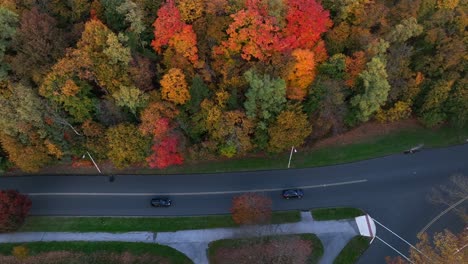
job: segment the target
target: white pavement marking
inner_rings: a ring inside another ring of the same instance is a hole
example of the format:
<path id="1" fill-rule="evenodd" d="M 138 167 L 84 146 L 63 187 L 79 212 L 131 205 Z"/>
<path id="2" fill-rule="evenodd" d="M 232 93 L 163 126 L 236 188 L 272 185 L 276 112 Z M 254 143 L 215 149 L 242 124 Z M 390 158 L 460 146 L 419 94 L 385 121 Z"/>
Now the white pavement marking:
<path id="1" fill-rule="evenodd" d="M 263 192 L 280 191 L 285 189 L 283 188 L 273 188 L 269 189 L 263 189 L 241 190 L 226 191 L 206 192 L 197 192 L 175 193 L 89 193 L 85 192 L 79 193 L 27 193 L 27 195 L 32 196 L 153 196 L 162 195 L 179 196 L 202 195 L 211 195 L 230 194 L 252 192 Z M 360 180 L 341 182 L 325 184 L 314 185 L 304 186 L 299 186 L 296 188 L 306 189 L 319 188 L 336 186 L 354 184 L 367 182 L 367 179 Z"/>
<path id="2" fill-rule="evenodd" d="M 466 200 L 468 199 L 468 196 L 467 196 L 463 198 L 456 203 L 452 205 L 448 208 L 432 219 L 418 234 L 419 235 L 423 233 L 435 222 L 441 217 L 457 206 L 462 203 Z"/>

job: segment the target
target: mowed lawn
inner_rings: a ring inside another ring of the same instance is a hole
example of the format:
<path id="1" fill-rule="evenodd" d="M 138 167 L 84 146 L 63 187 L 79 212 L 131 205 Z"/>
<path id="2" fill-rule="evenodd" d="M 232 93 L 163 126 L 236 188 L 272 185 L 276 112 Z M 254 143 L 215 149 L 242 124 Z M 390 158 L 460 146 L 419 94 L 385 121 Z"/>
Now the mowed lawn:
<path id="1" fill-rule="evenodd" d="M 186 255 L 170 247 L 164 245 L 143 243 L 117 242 L 32 242 L 30 243 L 11 243 L 1 244 L 0 249 L 0 254 L 5 256 L 12 255 L 13 248 L 17 246 L 25 246 L 29 251 L 28 255 L 33 256 L 41 253 L 48 252 L 66 251 L 77 252 L 88 254 L 98 253 L 97 252 L 109 254 L 114 253 L 122 254 L 123 253 L 128 252 L 136 256 L 147 254 L 162 257 L 169 260 L 171 264 L 186 264 L 193 263 Z"/>
<path id="2" fill-rule="evenodd" d="M 34 216 L 28 217 L 19 231 L 24 232 L 42 231 L 55 232 L 115 232 L 149 231 L 156 232 L 165 232 L 189 229 L 197 229 L 227 227 L 237 227 L 230 215 L 213 215 L 211 216 L 181 217 L 56 217 Z M 297 211 L 280 211 L 272 213 L 272 223 L 276 224 L 296 222 L 300 221 L 300 213 Z"/>

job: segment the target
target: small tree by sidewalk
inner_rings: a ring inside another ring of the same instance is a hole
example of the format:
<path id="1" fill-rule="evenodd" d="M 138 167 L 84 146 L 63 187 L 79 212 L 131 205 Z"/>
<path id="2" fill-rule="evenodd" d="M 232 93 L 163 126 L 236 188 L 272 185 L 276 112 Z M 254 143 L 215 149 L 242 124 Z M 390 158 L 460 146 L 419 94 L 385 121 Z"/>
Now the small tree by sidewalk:
<path id="1" fill-rule="evenodd" d="M 240 224 L 248 225 L 257 224 L 263 224 L 267 223 L 271 220 L 272 210 L 272 202 L 270 198 L 260 194 L 252 193 L 246 193 L 233 198 L 232 205 L 231 209 L 232 217 L 235 223 Z"/>
<path id="2" fill-rule="evenodd" d="M 23 223 L 31 207 L 32 203 L 30 199 L 25 195 L 21 194 L 17 191 L 13 190 L 0 190 L 0 232 L 9 232 L 17 230 Z"/>

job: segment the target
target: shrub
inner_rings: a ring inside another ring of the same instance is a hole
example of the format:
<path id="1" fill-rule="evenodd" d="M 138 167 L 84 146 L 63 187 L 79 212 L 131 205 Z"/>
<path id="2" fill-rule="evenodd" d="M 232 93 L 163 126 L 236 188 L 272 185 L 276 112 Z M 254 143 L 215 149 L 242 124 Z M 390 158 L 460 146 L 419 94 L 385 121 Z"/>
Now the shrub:
<path id="1" fill-rule="evenodd" d="M 21 194 L 17 191 L 13 190 L 2 190 L 0 193 L 0 232 L 9 232 L 17 230 L 23 223 L 30 209 L 32 204 L 30 199 L 25 195 Z"/>

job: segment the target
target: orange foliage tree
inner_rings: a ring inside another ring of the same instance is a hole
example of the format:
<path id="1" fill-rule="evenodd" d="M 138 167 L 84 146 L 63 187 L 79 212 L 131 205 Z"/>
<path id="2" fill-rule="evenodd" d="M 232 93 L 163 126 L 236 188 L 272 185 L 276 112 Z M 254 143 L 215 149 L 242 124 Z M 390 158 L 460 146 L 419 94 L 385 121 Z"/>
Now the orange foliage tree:
<path id="1" fill-rule="evenodd" d="M 315 57 L 313 51 L 301 49 L 297 49 L 292 52 L 292 56 L 294 57 L 295 61 L 294 65 L 291 67 L 289 69 L 288 75 L 286 79 L 287 81 L 287 97 L 290 99 L 303 100 L 307 94 L 307 90 L 308 86 L 312 83 L 315 77 Z"/>
<path id="2" fill-rule="evenodd" d="M 150 135 L 159 134 L 155 131 L 160 131 L 160 128 L 158 128 L 158 121 L 163 118 L 171 120 L 177 116 L 179 112 L 176 107 L 172 104 L 168 102 L 153 102 L 148 105 L 141 113 L 140 117 L 141 121 L 139 128 L 143 135 Z"/>
<path id="3" fill-rule="evenodd" d="M 241 10 L 231 16 L 234 20 L 226 31 L 230 37 L 227 40 L 222 42 L 221 45 L 214 48 L 214 53 L 227 55 L 240 53 L 242 58 L 248 61 L 253 58 L 264 61 L 270 58 L 274 52 L 282 50 L 280 40 L 279 27 L 275 25 L 275 18 L 265 15 L 262 11 L 257 8 L 251 7 L 251 8 Z"/>
<path id="4" fill-rule="evenodd" d="M 174 47 L 175 51 L 180 54 L 184 57 L 188 59 L 191 63 L 197 66 L 198 58 L 198 49 L 196 45 L 197 43 L 196 35 L 191 25 L 185 25 L 180 32 L 176 33 L 169 41 L 170 46 Z"/>
<path id="5" fill-rule="evenodd" d="M 174 48 L 176 52 L 188 59 L 195 65 L 198 60 L 198 52 L 196 36 L 191 25 L 187 25 L 183 21 L 179 10 L 176 6 L 174 0 L 168 0 L 158 11 L 158 17 L 153 24 L 154 28 L 155 28 L 154 33 L 155 38 L 151 44 L 154 49 L 157 53 L 162 53 L 162 47 L 167 45 Z"/>
<path id="6" fill-rule="evenodd" d="M 168 73 L 164 75 L 160 82 L 161 84 L 161 90 L 162 98 L 176 104 L 184 104 L 190 99 L 190 95 L 187 82 L 186 82 L 184 73 L 179 68 L 173 68 L 168 71 Z"/>
<path id="7" fill-rule="evenodd" d="M 272 203 L 271 199 L 263 195 L 254 193 L 246 193 L 233 198 L 232 203 L 231 211 L 233 220 L 238 224 L 262 224 L 266 223 L 271 219 Z"/>
<path id="8" fill-rule="evenodd" d="M 346 68 L 347 78 L 345 82 L 346 85 L 351 88 L 355 88 L 356 84 L 356 81 L 360 73 L 365 69 L 366 65 L 366 57 L 364 52 L 363 51 L 354 52 L 352 57 L 346 57 L 345 64 L 346 64 Z"/>

